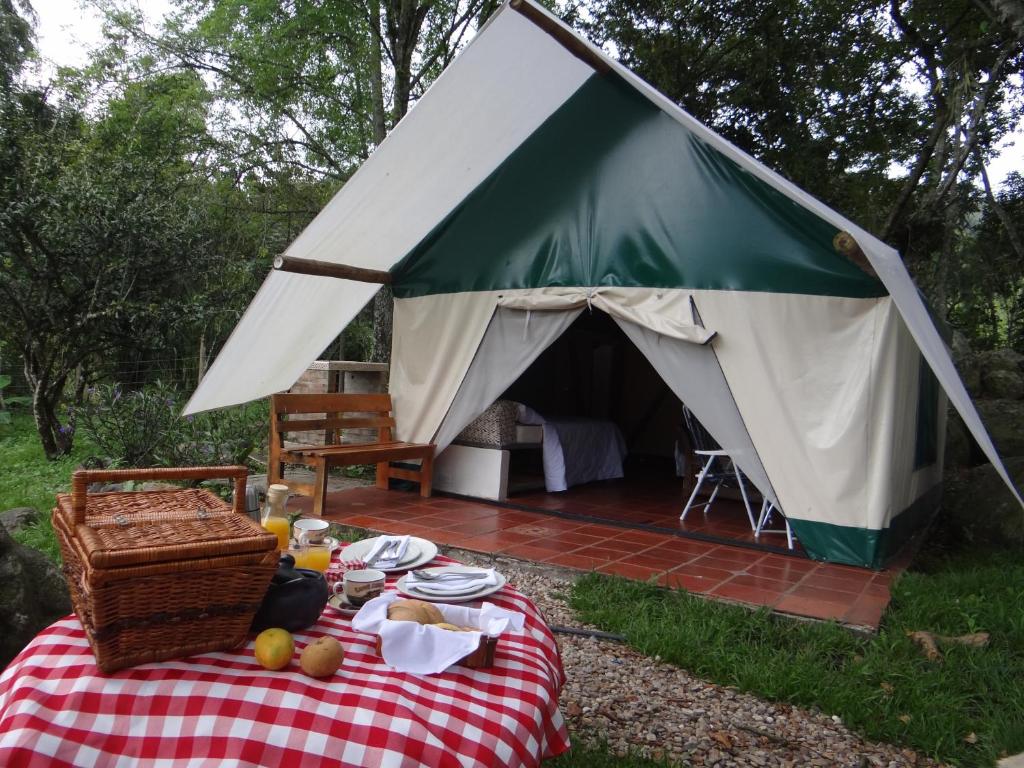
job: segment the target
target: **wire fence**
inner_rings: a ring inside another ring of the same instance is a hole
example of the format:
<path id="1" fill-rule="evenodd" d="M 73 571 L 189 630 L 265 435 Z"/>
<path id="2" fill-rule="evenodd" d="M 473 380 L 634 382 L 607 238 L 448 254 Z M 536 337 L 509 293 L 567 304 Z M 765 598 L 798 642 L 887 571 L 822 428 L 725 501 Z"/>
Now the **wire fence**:
<path id="1" fill-rule="evenodd" d="M 126 362 L 114 362 L 99 368 L 93 372 L 90 384 L 102 382 L 117 383 L 128 389 L 136 389 L 158 381 L 187 390 L 195 389 L 201 374 L 197 360 L 187 360 L 163 357 Z M 29 396 L 33 393 L 26 379 L 21 361 L 8 356 L 0 367 L 0 375 L 11 376 L 11 383 L 1 391 L 4 397 L 18 397 Z"/>

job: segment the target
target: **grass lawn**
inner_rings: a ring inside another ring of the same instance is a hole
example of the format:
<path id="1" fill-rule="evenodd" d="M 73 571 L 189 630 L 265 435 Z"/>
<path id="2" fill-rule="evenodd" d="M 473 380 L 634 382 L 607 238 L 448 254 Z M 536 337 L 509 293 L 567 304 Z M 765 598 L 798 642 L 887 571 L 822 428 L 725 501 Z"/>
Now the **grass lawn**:
<path id="1" fill-rule="evenodd" d="M 54 505 L 56 493 L 70 488 L 71 474 L 81 461 L 96 452 L 81 436 L 76 436 L 74 448 L 71 454 L 53 462 L 46 461 L 31 415 L 21 410 L 13 412 L 12 423 L 0 426 L 0 458 L 3 468 L 0 478 L 0 511 L 16 507 L 32 507 L 40 511 L 40 522 L 19 532 L 14 536 L 19 542 L 43 551 L 56 561 L 59 557 L 57 545 L 50 521 L 50 512 Z"/>
<path id="2" fill-rule="evenodd" d="M 636 755 L 618 756 L 611 752 L 604 744 L 578 744 L 574 742 L 570 750 L 557 757 L 544 762 L 545 768 L 671 768 L 672 763 L 647 759 Z"/>
<path id="3" fill-rule="evenodd" d="M 906 573 L 895 586 L 893 602 L 876 637 L 860 637 L 834 624 L 799 622 L 637 582 L 595 574 L 586 575 L 573 590 L 572 604 L 587 622 L 626 636 L 632 645 L 647 655 L 658 655 L 700 677 L 772 699 L 820 708 L 869 738 L 912 747 L 938 759 L 970 766 L 993 765 L 997 757 L 1024 751 L 1024 560 L 1016 553 L 977 558 L 963 555 L 943 561 L 928 573 Z M 979 649 L 944 644 L 942 662 L 927 661 L 906 632 L 925 629 L 950 637 L 984 630 L 992 634 L 989 646 Z"/>

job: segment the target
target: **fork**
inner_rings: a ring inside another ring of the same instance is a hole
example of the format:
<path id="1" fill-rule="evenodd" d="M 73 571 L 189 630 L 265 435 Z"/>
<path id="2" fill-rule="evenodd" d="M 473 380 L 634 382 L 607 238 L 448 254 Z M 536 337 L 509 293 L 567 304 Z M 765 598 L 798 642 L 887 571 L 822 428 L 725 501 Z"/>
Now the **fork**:
<path id="1" fill-rule="evenodd" d="M 490 574 L 482 572 L 454 572 L 430 573 L 424 570 L 413 570 L 409 572 L 417 577 L 417 579 L 425 581 L 431 581 L 442 580 L 448 578 L 454 578 L 466 580 L 471 580 L 487 578 Z"/>
<path id="2" fill-rule="evenodd" d="M 378 553 L 371 561 L 367 562 L 367 566 L 371 567 L 381 560 L 387 560 L 393 558 L 397 552 L 401 544 L 401 539 L 398 539 L 391 542 Z"/>

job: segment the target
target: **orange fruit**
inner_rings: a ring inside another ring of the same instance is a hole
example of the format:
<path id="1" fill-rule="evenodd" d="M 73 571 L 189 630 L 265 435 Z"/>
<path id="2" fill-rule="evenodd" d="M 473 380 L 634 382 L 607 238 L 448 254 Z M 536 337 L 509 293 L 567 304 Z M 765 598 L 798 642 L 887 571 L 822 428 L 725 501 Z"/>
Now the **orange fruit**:
<path id="1" fill-rule="evenodd" d="M 256 638 L 254 651 L 257 662 L 267 669 L 272 670 L 279 670 L 288 665 L 294 653 L 294 641 L 291 634 L 282 628 L 272 628 L 263 631 Z"/>
<path id="2" fill-rule="evenodd" d="M 341 665 L 344 654 L 342 644 L 332 637 L 324 636 L 306 646 L 300 656 L 300 666 L 307 675 L 314 677 L 325 677 L 334 674 Z"/>

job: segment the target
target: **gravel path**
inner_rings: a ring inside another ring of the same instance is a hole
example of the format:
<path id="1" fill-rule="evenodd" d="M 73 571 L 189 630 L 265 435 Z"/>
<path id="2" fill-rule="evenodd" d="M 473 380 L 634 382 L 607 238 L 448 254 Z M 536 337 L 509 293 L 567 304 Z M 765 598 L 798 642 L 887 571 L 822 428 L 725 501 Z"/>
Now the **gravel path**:
<path id="1" fill-rule="evenodd" d="M 682 765 L 731 767 L 736 766 L 848 766 L 852 768 L 938 765 L 914 752 L 883 743 L 868 742 L 850 731 L 835 717 L 784 704 L 773 703 L 695 678 L 681 669 L 643 655 L 618 642 L 558 634 L 567 680 L 559 702 L 574 741 L 604 740 L 616 753 L 633 752 Z M 579 621 L 566 602 L 577 571 L 448 548 L 445 553 L 465 563 L 480 565 L 496 564 L 512 583 L 539 606 L 550 625 L 591 628 Z"/>

